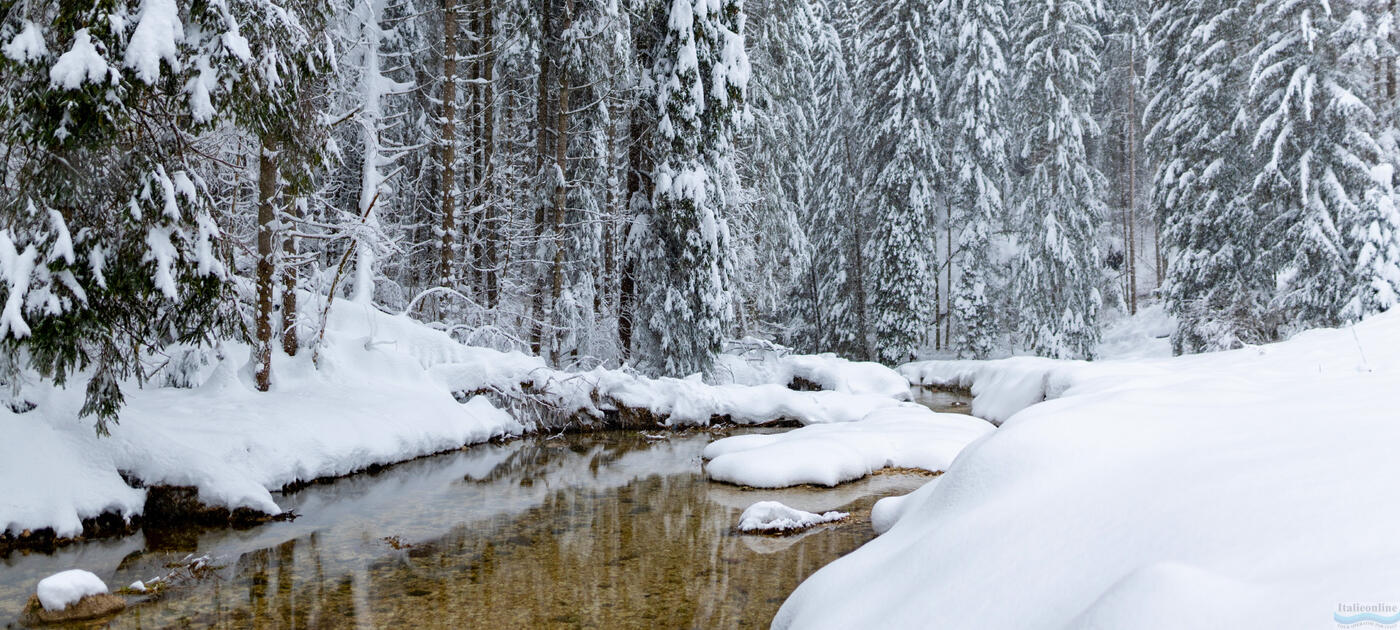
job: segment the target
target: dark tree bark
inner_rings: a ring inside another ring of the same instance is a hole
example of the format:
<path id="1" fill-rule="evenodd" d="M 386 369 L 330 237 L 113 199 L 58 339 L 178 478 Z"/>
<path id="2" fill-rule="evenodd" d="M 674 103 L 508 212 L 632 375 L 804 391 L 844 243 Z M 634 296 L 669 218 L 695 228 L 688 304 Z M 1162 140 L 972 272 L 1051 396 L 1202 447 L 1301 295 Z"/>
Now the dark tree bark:
<path id="1" fill-rule="evenodd" d="M 254 367 L 255 387 L 260 391 L 266 392 L 270 389 L 273 329 L 272 325 L 275 264 L 274 251 L 276 216 L 274 200 L 277 184 L 277 173 L 271 146 L 265 137 L 260 148 L 259 161 L 259 183 L 256 284 L 257 318 L 255 329 Z"/>
<path id="2" fill-rule="evenodd" d="M 456 131 L 457 17 L 456 0 L 443 0 L 444 24 L 443 78 L 440 144 L 441 176 L 441 238 L 438 285 L 446 287 L 453 286 L 454 239 L 456 230 L 455 193 Z"/>

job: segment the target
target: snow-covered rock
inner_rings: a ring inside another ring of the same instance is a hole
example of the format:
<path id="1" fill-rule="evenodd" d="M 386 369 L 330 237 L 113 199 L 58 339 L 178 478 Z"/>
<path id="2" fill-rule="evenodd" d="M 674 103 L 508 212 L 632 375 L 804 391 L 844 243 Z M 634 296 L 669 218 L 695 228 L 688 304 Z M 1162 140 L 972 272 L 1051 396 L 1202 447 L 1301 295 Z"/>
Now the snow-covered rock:
<path id="1" fill-rule="evenodd" d="M 55 574 L 41 580 L 37 587 L 37 596 L 45 610 L 53 612 L 61 611 L 87 596 L 107 593 L 108 589 L 105 583 L 93 573 L 79 569 L 72 569 Z"/>
<path id="2" fill-rule="evenodd" d="M 1305 332 L 1284 343 L 1189 357 L 1124 361 L 1046 363 L 1040 379 L 1050 400 L 1013 413 L 997 432 L 967 448 L 934 486 L 910 495 L 889 532 L 814 574 L 794 592 L 775 619 L 774 628 L 925 627 L 1001 629 L 1247 627 L 1288 629 L 1330 626 L 1343 604 L 1393 602 L 1400 591 L 1400 541 L 1387 524 L 1400 517 L 1400 460 L 1394 453 L 1400 438 L 1400 315 L 1398 310 L 1345 329 Z M 993 382 L 1018 380 L 1022 361 L 930 369 L 929 377 Z"/>
<path id="3" fill-rule="evenodd" d="M 713 480 L 760 488 L 776 488 L 807 484 L 830 486 L 861 478 L 883 468 L 898 467 L 938 471 L 946 469 L 965 446 L 993 430 L 992 425 L 982 420 L 959 414 L 939 414 L 912 403 L 876 411 L 857 422 L 806 426 L 783 433 L 739 435 L 716 441 L 705 448 L 706 472 Z"/>
<path id="4" fill-rule="evenodd" d="M 849 513 L 834 511 L 817 514 L 795 509 L 776 501 L 762 501 L 753 504 L 742 512 L 738 525 L 738 530 L 746 532 L 787 532 L 805 529 L 821 524 L 839 521 L 849 517 Z"/>

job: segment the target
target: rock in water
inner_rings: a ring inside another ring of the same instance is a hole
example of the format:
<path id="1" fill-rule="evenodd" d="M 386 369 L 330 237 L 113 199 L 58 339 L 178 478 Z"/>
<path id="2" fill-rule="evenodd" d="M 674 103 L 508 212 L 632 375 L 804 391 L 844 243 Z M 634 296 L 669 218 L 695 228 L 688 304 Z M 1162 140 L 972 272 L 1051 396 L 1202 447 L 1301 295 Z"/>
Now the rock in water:
<path id="1" fill-rule="evenodd" d="M 24 625 L 54 624 L 98 619 L 120 613 L 126 606 L 125 600 L 118 596 L 106 593 L 83 596 L 75 603 L 59 611 L 49 611 L 44 608 L 37 595 L 32 595 L 27 603 L 21 620 Z"/>
<path id="2" fill-rule="evenodd" d="M 25 608 L 24 621 L 28 625 L 89 620 L 116 614 L 125 608 L 125 600 L 109 593 L 106 584 L 91 572 L 75 569 L 58 573 L 41 580 L 36 589 L 37 593 L 31 597 Z"/>
<path id="3" fill-rule="evenodd" d="M 806 529 L 818 525 L 842 520 L 848 517 L 848 513 L 830 511 L 823 514 L 816 514 L 795 509 L 775 501 L 762 501 L 752 505 L 742 513 L 738 527 L 740 531 L 748 533 L 767 533 L 771 534 L 790 533 Z"/>

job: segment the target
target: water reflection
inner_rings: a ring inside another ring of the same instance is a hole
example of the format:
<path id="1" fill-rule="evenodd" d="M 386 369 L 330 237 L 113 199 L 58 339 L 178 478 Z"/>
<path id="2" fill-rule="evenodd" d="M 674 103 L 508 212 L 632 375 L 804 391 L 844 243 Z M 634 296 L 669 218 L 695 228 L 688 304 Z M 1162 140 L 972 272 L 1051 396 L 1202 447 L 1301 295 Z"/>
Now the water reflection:
<path id="1" fill-rule="evenodd" d="M 972 398 L 969 393 L 961 391 L 953 391 L 921 386 L 913 386 L 910 391 L 914 401 L 937 412 L 970 414 Z"/>
<path id="2" fill-rule="evenodd" d="M 748 491 L 707 482 L 700 473 L 700 450 L 715 437 L 703 431 L 652 442 L 637 433 L 613 432 L 481 446 L 307 489 L 281 498 L 301 518 L 242 531 L 155 533 L 72 547 L 53 555 L 15 555 L 0 561 L 0 619 L 11 621 L 39 578 L 74 565 L 93 570 L 114 586 L 169 573 L 192 555 L 209 554 L 217 570 L 182 580 L 157 600 L 139 600 L 110 624 L 118 628 L 212 627 L 227 628 L 265 627 L 720 628 L 766 626 L 787 594 L 812 572 L 870 539 L 869 508 L 878 497 L 910 492 L 927 480 L 921 476 L 881 475 L 831 490 Z M 730 531 L 744 506 L 771 498 L 811 512 L 840 508 L 855 513 L 853 520 L 787 540 L 740 535 Z"/>

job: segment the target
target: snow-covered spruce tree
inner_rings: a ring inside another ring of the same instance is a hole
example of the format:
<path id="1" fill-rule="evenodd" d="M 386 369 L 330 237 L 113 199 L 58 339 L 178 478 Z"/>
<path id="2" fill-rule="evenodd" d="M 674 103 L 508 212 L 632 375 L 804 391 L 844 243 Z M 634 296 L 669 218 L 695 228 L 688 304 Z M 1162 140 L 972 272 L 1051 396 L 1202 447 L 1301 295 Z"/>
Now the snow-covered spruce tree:
<path id="1" fill-rule="evenodd" d="M 1171 4 L 1178 26 L 1161 24 L 1159 33 L 1183 31 L 1175 43 L 1158 42 L 1159 51 L 1171 46 L 1172 62 L 1156 71 L 1171 74 L 1161 84 L 1173 89 L 1159 91 L 1152 102 L 1149 146 L 1159 147 L 1161 166 L 1155 178 L 1154 199 L 1160 221 L 1162 242 L 1170 253 L 1164 293 L 1168 310 L 1179 319 L 1172 343 L 1178 353 L 1219 349 L 1270 340 L 1272 334 L 1264 317 L 1273 281 L 1258 259 L 1256 244 L 1263 226 L 1249 199 L 1255 157 L 1249 146 L 1249 111 L 1245 106 L 1250 11 L 1247 4 L 1234 0 L 1197 0 Z"/>
<path id="2" fill-rule="evenodd" d="M 869 17 L 863 29 L 867 37 L 859 71 L 867 100 L 863 113 L 869 150 L 867 161 L 876 195 L 871 239 L 870 320 L 877 359 L 890 364 L 910 361 L 923 343 L 935 309 L 929 289 L 932 278 L 928 260 L 934 250 L 931 229 L 935 179 L 941 168 L 937 130 L 940 99 L 935 73 L 936 56 L 934 31 L 923 3 L 908 0 L 871 0 L 863 13 Z"/>
<path id="3" fill-rule="evenodd" d="M 1400 229 L 1386 182 L 1375 169 L 1382 159 L 1374 110 L 1362 98 L 1376 66 L 1376 44 L 1372 21 L 1355 3 L 1318 0 L 1268 0 L 1257 5 L 1254 18 L 1259 37 L 1253 53 L 1248 104 L 1259 117 L 1251 146 L 1265 157 L 1253 185 L 1252 204 L 1267 222 L 1260 233 L 1263 261 L 1278 283 L 1272 306 L 1281 310 L 1285 329 L 1338 325 L 1393 305 L 1400 276 L 1394 240 Z"/>
<path id="4" fill-rule="evenodd" d="M 952 288 L 952 311 L 961 333 L 955 345 L 961 358 L 986 358 L 997 349 L 1000 331 L 992 293 L 1004 279 L 998 277 L 991 249 L 991 235 L 1005 220 L 1002 190 L 1008 179 L 1006 144 L 1004 85 L 1007 69 L 1003 50 L 1007 40 L 1005 3 L 1001 0 L 946 0 L 951 33 L 957 34 L 943 84 L 950 88 L 945 117 L 951 137 L 950 155 L 958 156 L 958 163 L 951 167 L 952 195 L 962 230 L 956 249 L 961 264 L 959 277 Z"/>
<path id="5" fill-rule="evenodd" d="M 1099 338 L 1098 317 L 1102 301 L 1100 289 L 1101 269 L 1097 236 L 1103 208 L 1099 196 L 1103 178 L 1086 157 L 1085 138 L 1099 131 L 1091 113 L 1091 100 L 1099 70 L 1097 52 L 1101 39 L 1095 27 L 1101 11 L 1096 0 L 1038 0 L 1020 5 L 1016 32 L 1023 47 L 1018 60 L 1014 126 L 1022 141 L 1018 154 L 1026 173 L 1017 186 L 1016 230 L 1019 248 L 1013 268 L 1013 288 L 1018 304 L 1018 335 L 1025 348 L 1039 355 L 1058 358 L 1091 357 Z"/>
<path id="6" fill-rule="evenodd" d="M 0 136 L 7 155 L 0 199 L 0 259 L 3 263 L 5 304 L 0 330 L 10 364 L 28 366 L 59 385 L 77 377 L 87 381 L 84 415 L 96 416 L 98 433 L 106 433 L 122 404 L 121 380 L 147 376 L 141 359 L 173 343 L 201 343 L 222 328 L 221 308 L 227 270 L 217 254 L 214 209 L 199 171 L 204 161 L 193 141 L 195 134 L 236 118 L 250 101 L 230 96 L 259 88 L 261 64 L 277 52 L 255 47 L 258 32 L 293 26 L 294 15 L 266 1 L 185 4 L 167 0 L 95 0 L 88 2 L 20 2 L 10 5 L 0 26 L 4 57 L 0 62 L 0 118 L 6 121 Z"/>
<path id="7" fill-rule="evenodd" d="M 744 18 L 742 0 L 674 0 L 666 17 L 665 34 L 653 73 L 656 82 L 658 115 L 652 200 L 645 255 L 639 279 L 638 324 L 649 329 L 656 347 L 639 349 L 639 363 L 654 373 L 680 376 L 709 370 L 732 316 L 729 272 L 729 235 L 725 212 L 737 187 L 733 157 L 733 137 L 745 114 L 744 96 L 750 70 L 744 46 Z"/>

